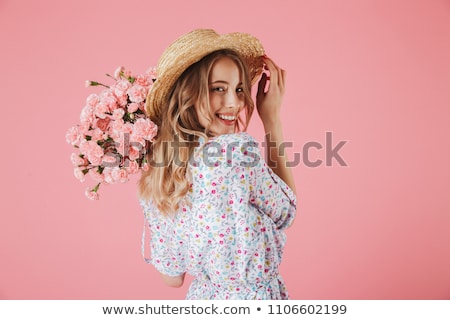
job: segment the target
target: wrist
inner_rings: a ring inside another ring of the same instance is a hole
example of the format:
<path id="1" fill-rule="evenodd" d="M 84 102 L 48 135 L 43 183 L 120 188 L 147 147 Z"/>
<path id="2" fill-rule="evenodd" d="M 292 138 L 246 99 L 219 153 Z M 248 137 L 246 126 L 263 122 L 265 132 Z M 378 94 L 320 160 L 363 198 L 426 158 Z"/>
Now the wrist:
<path id="1" fill-rule="evenodd" d="M 276 132 L 277 132 L 282 129 L 282 123 L 280 119 L 269 119 L 265 121 L 263 121 L 263 125 L 265 133 Z"/>

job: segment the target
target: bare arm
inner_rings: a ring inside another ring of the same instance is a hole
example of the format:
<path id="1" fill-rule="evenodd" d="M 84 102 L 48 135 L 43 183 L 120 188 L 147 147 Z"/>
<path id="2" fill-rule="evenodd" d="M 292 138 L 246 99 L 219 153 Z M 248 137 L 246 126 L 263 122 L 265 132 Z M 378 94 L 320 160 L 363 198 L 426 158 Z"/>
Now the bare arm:
<path id="1" fill-rule="evenodd" d="M 181 274 L 183 275 L 173 277 L 171 276 L 166 275 L 162 273 L 160 273 L 163 280 L 165 284 L 171 287 L 173 287 L 178 288 L 182 286 L 184 282 L 185 273 Z"/>
<path id="2" fill-rule="evenodd" d="M 295 192 L 295 184 L 293 174 L 291 168 L 287 166 L 287 157 L 282 147 L 284 140 L 281 120 L 280 119 L 280 111 L 282 99 L 285 91 L 285 71 L 279 67 L 269 58 L 265 57 L 266 68 L 270 73 L 270 80 L 264 72 L 259 83 L 256 99 L 258 112 L 263 123 L 266 135 L 267 157 L 267 165 Z M 269 86 L 266 92 L 264 89 L 269 80 Z"/>

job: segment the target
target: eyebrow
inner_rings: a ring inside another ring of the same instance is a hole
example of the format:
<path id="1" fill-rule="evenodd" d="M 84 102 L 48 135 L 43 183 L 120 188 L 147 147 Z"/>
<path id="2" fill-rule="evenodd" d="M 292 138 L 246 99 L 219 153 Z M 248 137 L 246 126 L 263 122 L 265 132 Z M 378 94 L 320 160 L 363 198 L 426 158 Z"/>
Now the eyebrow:
<path id="1" fill-rule="evenodd" d="M 221 83 L 229 85 L 227 84 L 230 84 L 226 81 L 222 80 L 218 80 L 214 81 L 208 83 L 210 84 L 214 84 Z M 241 82 L 237 84 L 239 85 L 238 86 L 242 85 L 243 83 Z"/>

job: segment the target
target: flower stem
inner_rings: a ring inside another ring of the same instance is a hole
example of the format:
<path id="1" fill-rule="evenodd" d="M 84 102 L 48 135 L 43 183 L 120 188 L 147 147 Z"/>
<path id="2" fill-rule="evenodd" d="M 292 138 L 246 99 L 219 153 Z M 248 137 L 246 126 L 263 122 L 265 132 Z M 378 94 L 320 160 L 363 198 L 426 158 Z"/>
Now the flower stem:
<path id="1" fill-rule="evenodd" d="M 92 192 L 97 192 L 101 183 L 99 182 L 92 190 Z"/>
<path id="2" fill-rule="evenodd" d="M 90 81 L 89 84 L 91 86 L 102 86 L 106 88 L 108 88 L 110 87 L 102 83 L 94 81 Z"/>

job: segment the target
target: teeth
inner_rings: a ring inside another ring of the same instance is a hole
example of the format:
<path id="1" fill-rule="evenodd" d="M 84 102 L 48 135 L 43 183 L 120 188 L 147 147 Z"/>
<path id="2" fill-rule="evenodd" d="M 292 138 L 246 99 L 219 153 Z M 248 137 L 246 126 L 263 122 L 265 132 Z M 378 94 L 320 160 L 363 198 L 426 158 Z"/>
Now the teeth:
<path id="1" fill-rule="evenodd" d="M 225 120 L 229 120 L 230 121 L 235 120 L 236 117 L 234 116 L 230 116 L 219 114 L 218 113 L 218 117 Z"/>

